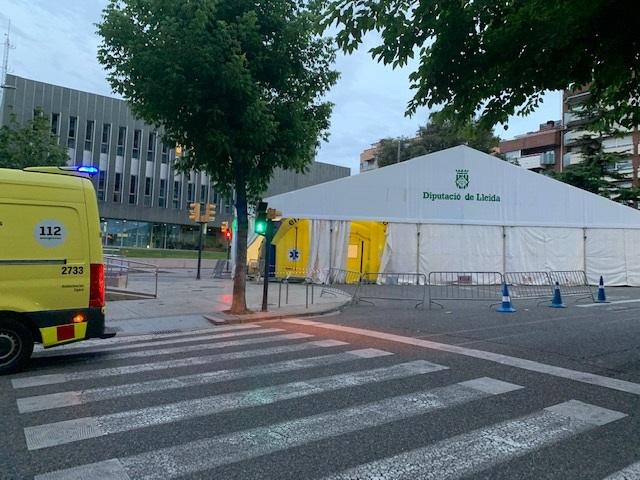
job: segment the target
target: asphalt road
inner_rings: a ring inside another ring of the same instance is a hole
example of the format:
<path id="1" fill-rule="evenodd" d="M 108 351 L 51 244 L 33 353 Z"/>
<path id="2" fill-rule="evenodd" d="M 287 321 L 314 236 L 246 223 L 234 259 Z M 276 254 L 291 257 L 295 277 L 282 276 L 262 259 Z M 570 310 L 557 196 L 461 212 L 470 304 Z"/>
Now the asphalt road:
<path id="1" fill-rule="evenodd" d="M 638 479 L 640 455 L 640 356 L 638 352 L 640 303 L 610 304 L 603 307 L 556 309 L 521 303 L 517 314 L 498 314 L 484 305 L 455 304 L 439 310 L 415 310 L 411 306 L 390 302 L 373 306 L 354 306 L 337 316 L 214 328 L 207 331 L 120 338 L 71 346 L 38 353 L 29 371 L 0 379 L 0 479 L 136 479 L 140 478 L 237 479 L 442 479 L 449 478 L 526 479 Z M 634 292 L 619 291 L 611 297 L 633 297 Z M 617 473 L 630 466 L 636 473 Z"/>

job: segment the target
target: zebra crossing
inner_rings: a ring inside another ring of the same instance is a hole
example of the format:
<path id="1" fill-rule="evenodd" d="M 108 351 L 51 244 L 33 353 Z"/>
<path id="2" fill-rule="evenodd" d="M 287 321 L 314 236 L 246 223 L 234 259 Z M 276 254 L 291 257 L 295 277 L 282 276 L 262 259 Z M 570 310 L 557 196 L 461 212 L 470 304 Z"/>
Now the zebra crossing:
<path id="1" fill-rule="evenodd" d="M 496 400 L 507 401 L 530 387 L 487 376 L 462 377 L 448 365 L 404 356 L 393 351 L 276 328 L 245 324 L 198 332 L 132 337 L 100 344 L 78 344 L 54 351 L 35 354 L 53 364 L 14 376 L 11 381 L 22 437 L 16 440 L 34 460 L 39 455 L 59 457 L 60 451 L 79 451 L 92 441 L 116 442 L 128 448 L 99 450 L 91 460 L 56 463 L 56 468 L 37 468 L 24 477 L 40 480 L 118 480 L 188 478 L 226 478 L 207 473 L 222 468 L 240 469 L 232 477 L 242 478 L 242 464 L 347 436 L 356 438 L 409 423 L 428 427 L 431 417 Z M 567 399 L 505 420 L 501 420 L 397 452 L 314 475 L 327 480 L 366 479 L 458 479 L 484 471 L 626 419 L 631 412 L 614 410 L 575 399 Z M 195 435 L 186 426 L 224 414 L 232 418 L 241 414 L 250 419 L 245 428 Z M 298 415 L 296 410 L 282 412 L 272 421 L 259 423 L 250 413 L 259 409 L 276 409 L 291 402 L 313 405 Z M 610 475 L 607 480 L 640 479 L 640 461 Z M 140 445 L 139 438 L 147 432 L 180 432 L 180 441 L 168 445 L 155 435 Z M 316 407 L 318 397 L 336 399 L 334 408 Z M 80 361 L 64 365 L 69 355 Z M 371 397 L 361 394 L 374 391 Z"/>

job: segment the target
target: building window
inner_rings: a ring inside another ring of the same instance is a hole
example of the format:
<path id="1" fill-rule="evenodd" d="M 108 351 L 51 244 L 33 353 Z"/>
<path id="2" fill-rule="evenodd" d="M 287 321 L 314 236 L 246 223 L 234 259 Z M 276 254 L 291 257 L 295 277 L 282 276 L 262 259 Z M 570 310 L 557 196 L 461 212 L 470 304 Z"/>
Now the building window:
<path id="1" fill-rule="evenodd" d="M 103 201 L 105 200 L 106 180 L 106 171 L 104 170 L 100 170 L 98 176 L 98 183 L 97 194 L 98 200 Z"/>
<path id="2" fill-rule="evenodd" d="M 86 125 L 84 148 L 85 151 L 92 151 L 93 140 L 94 136 L 94 128 L 95 122 L 92 120 L 87 120 Z"/>
<path id="3" fill-rule="evenodd" d="M 124 156 L 124 154 L 126 143 L 127 128 L 121 126 L 118 130 L 117 152 L 116 153 L 117 156 Z"/>
<path id="4" fill-rule="evenodd" d="M 76 145 L 76 137 L 77 121 L 77 117 L 73 116 L 69 116 L 69 122 L 68 137 L 67 144 L 68 148 L 74 149 Z"/>
<path id="5" fill-rule="evenodd" d="M 156 133 L 152 131 L 149 135 L 148 139 L 147 158 L 146 158 L 148 162 L 153 162 L 155 153 Z"/>
<path id="6" fill-rule="evenodd" d="M 195 196 L 194 185 L 192 182 L 188 182 L 188 188 L 187 197 L 187 201 L 190 202 L 190 203 L 195 201 Z"/>
<path id="7" fill-rule="evenodd" d="M 181 207 L 181 188 L 182 184 L 180 180 L 174 180 L 173 201 L 173 208 L 178 209 L 182 208 Z"/>
<path id="8" fill-rule="evenodd" d="M 130 187 L 129 198 L 129 204 L 136 204 L 137 192 L 137 175 L 131 175 Z"/>
<path id="9" fill-rule="evenodd" d="M 109 152 L 109 147 L 111 131 L 111 125 L 109 124 L 103 124 L 102 134 L 101 141 L 101 148 L 100 152 L 103 154 L 108 154 Z"/>
<path id="10" fill-rule="evenodd" d="M 200 203 L 207 203 L 207 186 L 205 185 L 201 185 L 200 192 Z"/>
<path id="11" fill-rule="evenodd" d="M 165 179 L 160 179 L 159 188 L 158 206 L 162 208 L 166 208 L 166 183 L 167 183 Z"/>
<path id="12" fill-rule="evenodd" d="M 142 134 L 141 130 L 134 130 L 133 142 L 132 157 L 132 158 L 137 159 L 141 158 L 140 157 L 141 138 Z"/>
<path id="13" fill-rule="evenodd" d="M 150 207 L 152 204 L 153 179 L 150 177 L 146 177 L 145 180 L 144 202 L 144 206 Z"/>
<path id="14" fill-rule="evenodd" d="M 114 178 L 114 183 L 113 202 L 120 203 L 121 201 L 121 194 L 122 174 L 117 172 L 116 171 Z"/>
<path id="15" fill-rule="evenodd" d="M 168 163 L 169 157 L 169 148 L 163 141 L 162 145 L 161 156 L 161 163 L 166 164 Z"/>
<path id="16" fill-rule="evenodd" d="M 53 136 L 59 136 L 59 124 L 60 114 L 58 113 L 52 113 L 51 116 L 51 132 Z"/>

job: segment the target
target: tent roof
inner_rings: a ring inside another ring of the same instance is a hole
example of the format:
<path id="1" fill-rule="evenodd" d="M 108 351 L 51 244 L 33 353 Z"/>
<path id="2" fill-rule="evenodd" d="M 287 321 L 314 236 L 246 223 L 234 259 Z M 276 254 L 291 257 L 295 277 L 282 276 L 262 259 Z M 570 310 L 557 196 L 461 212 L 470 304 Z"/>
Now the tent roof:
<path id="1" fill-rule="evenodd" d="M 269 206 L 282 211 L 286 218 L 328 219 L 333 220 L 370 220 L 403 223 L 467 224 L 482 225 L 614 228 L 640 228 L 640 211 L 631 208 L 525 169 L 465 146 L 458 146 L 390 166 L 267 198 Z"/>

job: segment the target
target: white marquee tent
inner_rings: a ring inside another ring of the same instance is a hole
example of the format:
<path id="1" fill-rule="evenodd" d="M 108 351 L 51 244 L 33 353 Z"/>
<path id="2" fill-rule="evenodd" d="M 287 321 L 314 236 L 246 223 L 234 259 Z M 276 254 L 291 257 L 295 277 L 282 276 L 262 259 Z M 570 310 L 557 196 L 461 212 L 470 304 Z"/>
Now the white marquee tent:
<path id="1" fill-rule="evenodd" d="M 365 220 L 387 222 L 386 239 L 381 265 L 382 272 L 483 271 L 513 271 L 586 270 L 590 283 L 596 283 L 601 274 L 608 285 L 640 285 L 640 211 L 633 209 L 503 161 L 465 146 L 459 146 L 372 171 L 268 198 L 269 206 L 282 211 L 286 218 L 312 219 L 311 257 L 308 267 L 331 266 L 342 268 L 346 255 L 349 222 Z"/>

